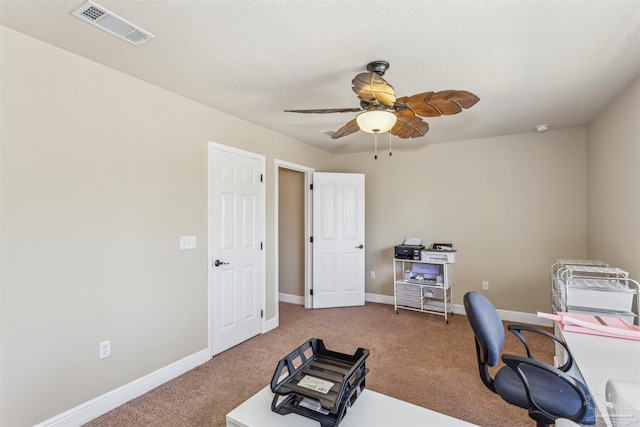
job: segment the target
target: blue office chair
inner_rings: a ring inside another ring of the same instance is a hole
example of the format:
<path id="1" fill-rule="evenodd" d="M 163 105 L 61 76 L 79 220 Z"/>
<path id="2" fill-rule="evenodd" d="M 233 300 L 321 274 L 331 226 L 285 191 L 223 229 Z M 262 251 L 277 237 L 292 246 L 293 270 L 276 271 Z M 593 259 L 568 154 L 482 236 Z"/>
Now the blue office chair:
<path id="1" fill-rule="evenodd" d="M 527 409 L 530 417 L 536 421 L 538 427 L 554 424 L 556 419 L 565 418 L 583 424 L 595 424 L 595 409 L 588 390 L 584 384 L 570 374 L 574 367 L 573 359 L 566 344 L 559 338 L 543 330 L 525 325 L 511 325 L 507 328 L 523 342 L 528 357 L 506 354 L 502 354 L 502 360 L 506 365 L 499 369 L 492 378 L 489 371 L 489 367 L 494 367 L 498 364 L 505 337 L 504 327 L 495 308 L 485 296 L 478 292 L 470 292 L 464 295 L 464 305 L 468 320 L 474 332 L 477 357 L 481 379 L 486 386 L 509 403 Z M 568 360 L 563 366 L 556 368 L 533 358 L 530 350 L 522 331 L 527 331 L 541 334 L 563 345 L 568 356 Z"/>

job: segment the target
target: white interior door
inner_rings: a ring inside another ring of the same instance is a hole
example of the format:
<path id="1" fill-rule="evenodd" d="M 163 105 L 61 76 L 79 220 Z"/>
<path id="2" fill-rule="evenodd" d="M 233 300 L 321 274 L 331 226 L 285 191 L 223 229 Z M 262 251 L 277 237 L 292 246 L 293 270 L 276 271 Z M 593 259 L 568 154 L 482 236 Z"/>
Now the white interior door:
<path id="1" fill-rule="evenodd" d="M 364 245 L 365 241 L 364 192 L 365 178 L 363 174 L 325 173 L 313 173 L 313 308 L 317 308 L 364 305 L 365 296 Z"/>
<path id="2" fill-rule="evenodd" d="M 265 215 L 263 174 L 265 157 L 210 143 L 209 150 L 209 211 L 210 311 L 210 347 L 213 356 L 261 332 L 265 289 L 265 260 L 263 248 Z"/>

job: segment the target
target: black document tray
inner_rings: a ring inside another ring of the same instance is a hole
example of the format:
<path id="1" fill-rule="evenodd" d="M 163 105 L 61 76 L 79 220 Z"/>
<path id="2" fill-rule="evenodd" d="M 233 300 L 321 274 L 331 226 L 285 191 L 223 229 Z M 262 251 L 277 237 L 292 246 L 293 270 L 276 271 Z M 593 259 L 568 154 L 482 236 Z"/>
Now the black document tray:
<path id="1" fill-rule="evenodd" d="M 321 339 L 313 338 L 303 344 L 280 361 L 272 378 L 271 389 L 275 394 L 271 407 L 273 411 L 284 415 L 293 412 L 320 422 L 322 427 L 337 426 L 346 414 L 347 408 L 353 404 L 365 386 L 365 376 L 369 371 L 365 365 L 365 361 L 369 354 L 369 350 L 359 347 L 353 355 L 349 355 L 328 350 Z M 307 376 L 334 383 L 332 387 L 325 393 L 297 385 Z M 320 403 L 324 413 L 299 405 L 304 398 L 312 399 Z"/>

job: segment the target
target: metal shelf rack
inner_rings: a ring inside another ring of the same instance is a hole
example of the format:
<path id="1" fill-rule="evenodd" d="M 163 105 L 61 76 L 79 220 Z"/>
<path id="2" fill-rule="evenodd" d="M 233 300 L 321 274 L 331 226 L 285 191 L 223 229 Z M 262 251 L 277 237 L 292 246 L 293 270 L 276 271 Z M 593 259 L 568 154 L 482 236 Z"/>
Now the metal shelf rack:
<path id="1" fill-rule="evenodd" d="M 446 324 L 449 316 L 453 316 L 452 301 L 453 277 L 453 263 L 445 260 L 422 260 L 400 259 L 394 258 L 393 268 L 394 286 L 394 303 L 396 315 L 400 309 L 417 311 L 434 314 L 443 315 Z M 421 266 L 429 266 L 424 269 L 427 273 L 415 274 L 416 270 L 421 271 Z"/>

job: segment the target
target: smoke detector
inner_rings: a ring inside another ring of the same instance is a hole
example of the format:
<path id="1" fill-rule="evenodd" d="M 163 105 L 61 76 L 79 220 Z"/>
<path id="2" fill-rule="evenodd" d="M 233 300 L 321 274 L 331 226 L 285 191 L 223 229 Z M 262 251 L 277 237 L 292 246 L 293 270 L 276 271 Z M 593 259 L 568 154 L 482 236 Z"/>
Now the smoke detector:
<path id="1" fill-rule="evenodd" d="M 153 38 L 153 35 L 132 24 L 116 15 L 90 1 L 88 1 L 70 13 L 76 17 L 136 46 L 140 45 Z"/>
<path id="2" fill-rule="evenodd" d="M 543 132 L 547 131 L 550 127 L 550 125 L 548 124 L 541 124 L 534 127 L 537 132 Z"/>

